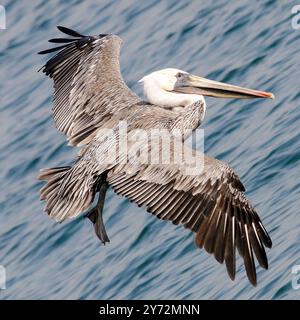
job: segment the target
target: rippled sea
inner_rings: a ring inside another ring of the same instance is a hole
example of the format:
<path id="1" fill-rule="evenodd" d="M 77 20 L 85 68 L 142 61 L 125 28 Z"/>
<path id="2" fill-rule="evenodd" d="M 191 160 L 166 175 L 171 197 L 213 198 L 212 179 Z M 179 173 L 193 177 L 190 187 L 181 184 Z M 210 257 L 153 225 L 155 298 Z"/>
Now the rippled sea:
<path id="1" fill-rule="evenodd" d="M 292 28 L 292 8 L 296 1 L 110 1 L 44 1 L 40 0 L 24 1 L 7 0 L 1 3 L 6 7 L 7 30 L 0 30 L 0 135 L 0 175 L 1 179 L 0 202 L 0 264 L 6 268 L 6 289 L 0 291 L 0 299 L 247 299 L 300 299 L 300 291 L 292 288 L 292 267 L 300 263 L 300 70 L 300 31 Z M 104 217 L 111 243 L 103 247 L 96 238 L 91 223 L 82 217 L 62 224 L 56 224 L 43 213 L 43 204 L 39 200 L 39 190 L 42 183 L 36 180 L 38 169 L 71 163 L 77 151 L 67 146 L 64 137 L 55 129 L 51 115 L 52 82 L 37 71 L 47 58 L 35 54 L 48 47 L 47 40 L 59 34 L 56 25 L 68 26 L 86 34 L 117 33 L 124 41 L 121 57 L 122 72 L 128 85 L 141 96 L 142 91 L 137 81 L 149 72 L 166 67 L 176 67 L 208 78 L 274 92 L 276 100 L 261 101 L 207 99 L 208 109 L 204 123 L 206 152 L 231 164 L 246 186 L 248 196 L 260 215 L 273 240 L 273 248 L 267 251 L 270 267 L 268 271 L 258 268 L 258 287 L 252 287 L 247 280 L 241 258 L 237 258 L 237 274 L 235 283 L 230 280 L 224 266 L 219 264 L 203 250 L 196 249 L 193 235 L 182 227 L 159 220 L 110 191 L 105 206 Z"/>

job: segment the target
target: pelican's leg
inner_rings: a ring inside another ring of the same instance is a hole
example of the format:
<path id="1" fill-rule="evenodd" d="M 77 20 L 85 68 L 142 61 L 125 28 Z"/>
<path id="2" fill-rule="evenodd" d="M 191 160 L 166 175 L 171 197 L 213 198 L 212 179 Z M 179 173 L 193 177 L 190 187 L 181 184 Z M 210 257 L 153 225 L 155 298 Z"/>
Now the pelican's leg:
<path id="1" fill-rule="evenodd" d="M 108 185 L 106 181 L 100 183 L 98 199 L 96 206 L 87 213 L 86 216 L 87 217 L 93 222 L 94 226 L 95 232 L 97 236 L 103 244 L 110 241 L 107 235 L 102 216 L 105 198 L 106 192 L 108 188 Z"/>

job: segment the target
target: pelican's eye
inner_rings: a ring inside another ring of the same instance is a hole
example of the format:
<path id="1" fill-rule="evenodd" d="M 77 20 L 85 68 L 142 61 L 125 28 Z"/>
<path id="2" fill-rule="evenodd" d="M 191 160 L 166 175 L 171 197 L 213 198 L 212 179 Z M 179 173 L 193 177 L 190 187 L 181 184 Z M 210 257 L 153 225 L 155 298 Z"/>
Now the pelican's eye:
<path id="1" fill-rule="evenodd" d="M 180 72 L 179 71 L 176 75 L 176 78 L 180 78 L 179 79 L 183 77 L 183 74 Z"/>

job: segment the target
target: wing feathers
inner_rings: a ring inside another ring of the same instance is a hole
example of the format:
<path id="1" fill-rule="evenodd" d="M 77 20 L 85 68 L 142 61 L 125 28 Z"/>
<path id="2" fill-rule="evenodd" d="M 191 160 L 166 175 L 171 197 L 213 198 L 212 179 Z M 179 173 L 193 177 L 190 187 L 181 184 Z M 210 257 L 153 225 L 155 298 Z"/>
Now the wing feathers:
<path id="1" fill-rule="evenodd" d="M 66 47 L 66 45 L 61 45 L 63 46 L 60 46 L 48 49 L 38 52 L 38 54 L 46 54 L 54 52 Z"/>
<path id="2" fill-rule="evenodd" d="M 155 215 L 160 219 L 171 221 L 175 224 L 181 224 L 196 233 L 195 244 L 200 248 L 204 247 L 207 252 L 213 254 L 216 260 L 221 263 L 225 263 L 230 279 L 235 279 L 236 269 L 236 247 L 244 261 L 247 276 L 253 285 L 257 283 L 254 257 L 254 253 L 259 263 L 264 269 L 268 267 L 267 257 L 264 246 L 270 245 L 270 238 L 263 227 L 257 214 L 244 196 L 242 184 L 237 182 L 238 177 L 230 169 L 215 159 L 216 163 L 214 169 L 211 167 L 197 177 L 183 176 L 181 171 L 175 172 L 168 172 L 168 166 L 159 166 L 155 169 L 146 166 L 127 174 L 124 165 L 118 172 L 118 168 L 108 175 L 109 182 L 115 192 L 129 198 L 140 206 L 145 205 L 148 211 Z M 154 173 L 159 179 L 153 179 L 153 174 L 148 173 Z"/>
<path id="3" fill-rule="evenodd" d="M 93 36 L 86 36 L 79 33 L 66 27 L 58 26 L 58 30 L 73 38 L 54 38 L 49 40 L 50 43 L 58 44 L 62 43 L 63 45 L 52 48 L 39 52 L 41 54 L 45 54 L 57 52 L 53 57 L 49 59 L 41 69 L 48 76 L 54 80 L 54 87 L 53 116 L 57 129 L 67 135 L 69 144 L 75 146 L 89 143 L 94 137 L 95 131 L 113 118 L 116 124 L 120 119 L 116 115 L 123 110 L 128 110 L 129 106 L 140 102 L 139 98 L 127 87 L 122 78 L 119 65 L 119 55 L 121 40 L 118 36 L 114 35 L 101 34 Z"/>
<path id="4" fill-rule="evenodd" d="M 68 35 L 75 37 L 85 37 L 85 36 L 75 31 L 65 27 L 61 26 L 57 26 L 58 29 L 62 32 Z"/>
<path id="5" fill-rule="evenodd" d="M 227 270 L 229 276 L 233 281 L 235 278 L 235 274 L 236 270 L 235 263 L 235 217 L 231 217 L 233 218 L 228 221 L 228 227 L 226 231 L 225 248 L 225 252 L 224 257 Z"/>
<path id="6" fill-rule="evenodd" d="M 67 43 L 74 42 L 74 40 L 76 41 L 80 39 L 75 39 L 59 38 L 52 38 L 54 39 L 49 39 L 48 42 L 53 43 Z"/>

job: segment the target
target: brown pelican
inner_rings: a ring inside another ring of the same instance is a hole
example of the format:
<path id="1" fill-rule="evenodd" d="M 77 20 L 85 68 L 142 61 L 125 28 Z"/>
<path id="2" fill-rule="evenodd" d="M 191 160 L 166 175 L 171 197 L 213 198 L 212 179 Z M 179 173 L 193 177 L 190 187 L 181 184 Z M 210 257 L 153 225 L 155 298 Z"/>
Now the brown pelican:
<path id="1" fill-rule="evenodd" d="M 102 214 L 106 190 L 110 186 L 117 193 L 142 206 L 160 219 L 182 225 L 196 234 L 195 241 L 197 246 L 214 255 L 216 260 L 221 263 L 225 262 L 229 276 L 233 281 L 236 272 L 235 261 L 236 248 L 244 261 L 247 277 L 254 286 L 257 282 L 254 254 L 262 268 L 268 269 L 268 262 L 264 247 L 271 248 L 272 242 L 258 215 L 244 194 L 245 189 L 239 178 L 227 164 L 204 154 L 204 169 L 192 175 L 186 173 L 183 164 L 173 163 L 168 164 L 158 163 L 121 162 L 119 158 L 110 162 L 105 159 L 107 152 L 116 141 L 103 136 L 103 128 L 109 128 L 115 131 L 120 122 L 126 120 L 129 133 L 138 128 L 148 130 L 155 128 L 164 128 L 172 133 L 174 129 L 195 129 L 203 122 L 206 106 L 204 96 L 227 98 L 274 98 L 273 94 L 205 79 L 177 69 L 170 68 L 154 72 L 141 79 L 148 102 L 142 100 L 125 85 L 120 72 L 119 57 L 121 38 L 112 34 L 102 34 L 94 36 L 86 36 L 60 25 L 57 29 L 74 38 L 60 38 L 48 40 L 53 43 L 63 44 L 39 53 L 44 54 L 58 51 L 42 68 L 44 73 L 54 80 L 53 115 L 56 127 L 67 136 L 69 144 L 73 146 L 82 146 L 76 162 L 71 166 L 42 169 L 39 178 L 48 182 L 41 190 L 41 199 L 46 200 L 45 210 L 50 217 L 60 222 L 68 218 L 72 218 L 89 209 L 97 193 L 99 193 L 98 204 L 85 215 L 93 222 L 97 236 L 104 243 L 109 241 L 102 219 Z M 193 149 L 190 157 L 195 159 L 202 154 Z M 169 147 L 174 149 L 174 142 L 183 141 L 173 136 Z M 129 154 L 133 147 L 129 145 Z"/>

